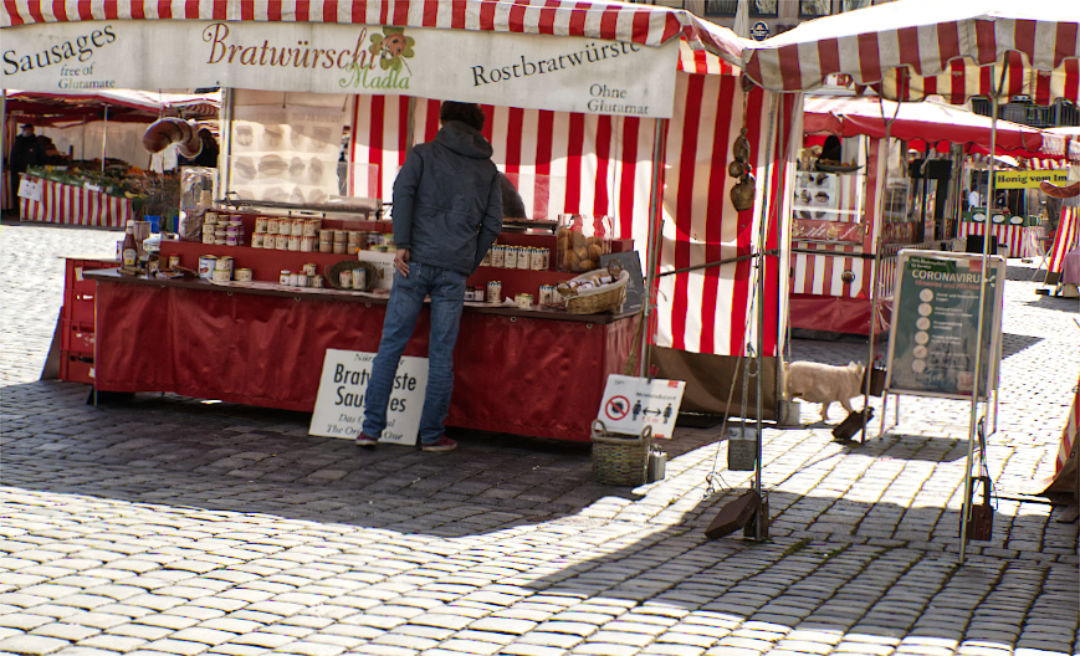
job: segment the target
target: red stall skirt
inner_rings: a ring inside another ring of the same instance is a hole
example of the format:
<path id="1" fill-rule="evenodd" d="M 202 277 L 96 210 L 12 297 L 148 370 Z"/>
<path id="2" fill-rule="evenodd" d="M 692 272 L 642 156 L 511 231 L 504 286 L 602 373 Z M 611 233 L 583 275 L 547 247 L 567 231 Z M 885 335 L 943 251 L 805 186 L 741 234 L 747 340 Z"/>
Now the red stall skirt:
<path id="1" fill-rule="evenodd" d="M 308 412 L 314 408 L 326 348 L 376 352 L 384 314 L 384 301 L 352 297 L 230 289 L 197 282 L 147 281 L 96 272 L 97 290 L 96 388 L 105 392 L 168 392 L 192 397 Z M 455 352 L 455 387 L 447 425 L 472 429 L 587 442 L 591 420 L 596 417 L 607 375 L 623 372 L 639 321 L 638 316 L 591 315 L 587 317 L 561 314 L 466 307 Z M 424 310 L 405 355 L 426 356 L 428 317 Z"/>

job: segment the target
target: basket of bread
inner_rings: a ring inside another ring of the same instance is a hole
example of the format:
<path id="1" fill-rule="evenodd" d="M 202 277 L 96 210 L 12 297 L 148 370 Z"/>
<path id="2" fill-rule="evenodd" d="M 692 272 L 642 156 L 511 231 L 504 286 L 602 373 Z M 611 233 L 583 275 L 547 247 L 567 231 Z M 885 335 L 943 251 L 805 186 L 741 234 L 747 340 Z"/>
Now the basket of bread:
<path id="1" fill-rule="evenodd" d="M 558 284 L 556 290 L 562 298 L 567 312 L 577 314 L 589 314 L 620 310 L 625 300 L 626 290 L 630 275 L 616 260 L 611 260 L 606 268 L 594 270 Z"/>
<path id="2" fill-rule="evenodd" d="M 600 266 L 599 257 L 611 253 L 611 217 L 573 214 L 564 214 L 559 216 L 559 225 L 556 232 L 556 265 L 559 270 L 574 272 L 588 272 Z"/>

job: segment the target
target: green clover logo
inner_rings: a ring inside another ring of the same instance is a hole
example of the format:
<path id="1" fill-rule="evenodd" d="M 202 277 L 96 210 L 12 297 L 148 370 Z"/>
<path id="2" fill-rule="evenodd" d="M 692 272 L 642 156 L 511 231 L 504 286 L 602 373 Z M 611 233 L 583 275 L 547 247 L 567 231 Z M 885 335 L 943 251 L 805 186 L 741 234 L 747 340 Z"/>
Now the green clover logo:
<path id="1" fill-rule="evenodd" d="M 381 69 L 386 70 L 391 69 L 400 73 L 403 66 L 411 72 L 405 59 L 414 57 L 413 47 L 415 43 L 414 38 L 405 35 L 402 27 L 384 26 L 381 34 L 376 33 L 371 36 L 371 45 L 368 51 L 379 57 Z"/>

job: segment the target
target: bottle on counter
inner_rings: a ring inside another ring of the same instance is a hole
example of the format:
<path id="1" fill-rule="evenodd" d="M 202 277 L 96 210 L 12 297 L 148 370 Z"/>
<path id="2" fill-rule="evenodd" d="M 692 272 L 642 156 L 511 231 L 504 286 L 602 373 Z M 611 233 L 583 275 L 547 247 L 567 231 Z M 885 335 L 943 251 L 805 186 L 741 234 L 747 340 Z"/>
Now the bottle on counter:
<path id="1" fill-rule="evenodd" d="M 134 269 L 138 263 L 139 253 L 137 243 L 134 234 L 134 222 L 129 221 L 126 226 L 125 236 L 121 248 L 122 267 L 129 269 Z"/>

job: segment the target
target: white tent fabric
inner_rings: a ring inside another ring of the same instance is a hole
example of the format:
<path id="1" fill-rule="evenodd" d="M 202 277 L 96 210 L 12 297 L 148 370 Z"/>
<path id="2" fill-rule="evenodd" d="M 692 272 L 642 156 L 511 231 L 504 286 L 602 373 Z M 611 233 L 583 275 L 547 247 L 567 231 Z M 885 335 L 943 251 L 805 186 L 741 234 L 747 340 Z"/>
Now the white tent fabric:
<path id="1" fill-rule="evenodd" d="M 768 89 L 791 91 L 819 88 L 830 74 L 847 73 L 857 85 L 874 85 L 886 97 L 897 99 L 919 99 L 940 94 L 952 103 L 961 103 L 971 96 L 993 96 L 1005 63 L 1009 64 L 1001 96 L 1026 95 L 1043 104 L 1058 98 L 1080 101 L 1080 3 L 1057 0 L 954 0 L 899 0 L 889 3 L 801 23 L 796 28 L 759 43 L 748 42 L 743 52 L 746 74 Z"/>
<path id="2" fill-rule="evenodd" d="M 545 0 L 506 2 L 491 0 L 458 0 L 454 2 L 432 2 L 424 0 L 400 0 L 396 2 L 340 2 L 336 0 L 266 0 L 259 2 L 191 2 L 148 0 L 132 0 L 128 2 L 86 2 L 82 0 L 8 0 L 0 14 L 0 27 L 81 20 L 154 19 L 219 20 L 344 23 L 571 36 L 631 42 L 654 46 L 679 38 L 693 49 L 707 51 L 737 66 L 746 40 L 738 37 L 730 30 L 700 19 L 688 11 L 660 6 L 609 1 L 583 3 Z"/>

